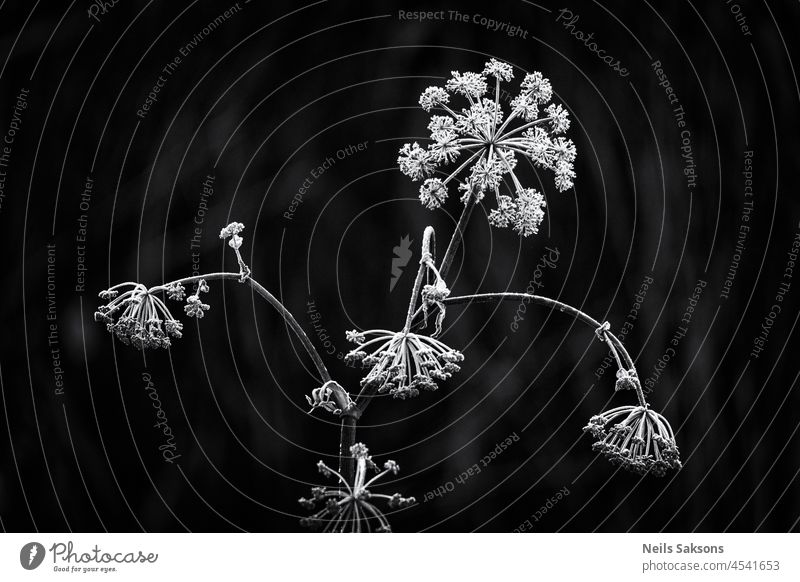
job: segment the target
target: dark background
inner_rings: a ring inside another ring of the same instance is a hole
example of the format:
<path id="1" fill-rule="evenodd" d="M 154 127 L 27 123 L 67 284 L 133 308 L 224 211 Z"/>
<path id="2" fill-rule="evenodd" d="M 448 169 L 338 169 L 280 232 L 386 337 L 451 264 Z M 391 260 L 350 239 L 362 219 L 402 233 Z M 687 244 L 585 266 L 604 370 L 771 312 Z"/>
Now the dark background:
<path id="1" fill-rule="evenodd" d="M 0 133 L 6 135 L 20 88 L 31 90 L 11 155 L 0 216 L 4 245 L 0 427 L 0 524 L 7 531 L 296 531 L 303 511 L 295 501 L 322 480 L 314 465 L 321 458 L 335 464 L 339 428 L 331 416 L 308 414 L 304 396 L 320 385 L 307 358 L 275 312 L 237 283 L 211 284 L 210 312 L 169 350 L 143 354 L 117 343 L 92 318 L 98 291 L 125 279 L 151 284 L 191 274 L 190 242 L 204 178 L 216 176 L 202 232 L 202 271 L 236 267 L 216 232 L 232 219 L 246 223 L 244 252 L 256 278 L 283 300 L 322 350 L 306 311 L 312 299 L 337 355 L 349 350 L 343 332 L 354 327 L 398 329 L 402 324 L 425 225 L 437 227 L 441 253 L 460 209 L 455 196 L 435 214 L 418 204 L 415 185 L 396 169 L 397 148 L 408 139 L 424 140 L 429 116 L 416 105 L 420 91 L 456 70 L 480 71 L 490 55 L 513 63 L 518 72 L 541 70 L 574 118 L 569 134 L 578 147 L 576 188 L 559 194 L 549 173 L 523 175 L 548 197 L 547 217 L 539 235 L 527 239 L 488 226 L 483 208 L 476 212 L 454 271 L 453 294 L 525 289 L 547 247 L 559 249 L 558 263 L 541 274 L 542 293 L 570 303 L 619 330 L 646 275 L 654 277 L 627 343 L 644 378 L 666 351 L 698 280 L 707 282 L 686 335 L 655 386 L 650 401 L 674 424 L 685 467 L 660 479 L 624 473 L 596 456 L 581 428 L 592 414 L 634 400 L 630 394 L 613 394 L 613 377 L 594 375 L 606 354 L 590 329 L 562 315 L 529 306 L 516 334 L 509 329 L 518 305 L 452 307 L 443 340 L 466 353 L 463 370 L 437 392 L 404 402 L 382 399 L 367 410 L 359 434 L 377 460 L 396 459 L 403 472 L 379 491 L 418 497 L 453 481 L 453 491 L 391 516 L 396 531 L 511 531 L 529 519 L 534 531 L 797 531 L 800 505 L 796 330 L 800 281 L 794 278 L 759 358 L 749 354 L 777 292 L 800 219 L 797 197 L 798 82 L 792 62 L 799 11 L 796 3 L 738 2 L 751 36 L 743 34 L 730 3 L 495 2 L 457 8 L 522 27 L 525 39 L 470 23 L 401 21 L 397 10 L 455 10 L 456 3 L 240 2 L 241 9 L 184 57 L 144 120 L 135 115 L 165 65 L 231 2 L 120 2 L 93 21 L 86 0 L 70 3 L 0 2 Z M 659 59 L 685 111 L 698 186 L 687 189 L 679 129 L 651 64 Z M 753 151 L 754 210 L 729 299 L 719 297 L 734 254 L 744 201 L 744 151 Z M 182 456 L 174 464 L 165 463 L 142 373 L 150 373 Z M 576 24 L 629 70 L 622 79 L 555 20 L 565 6 L 581 17 Z M 88 216 L 86 291 L 75 292 L 81 193 L 88 175 L 95 181 Z M 326 157 L 362 141 L 367 150 L 345 158 L 316 180 L 290 220 L 284 216 L 299 186 Z M 48 346 L 47 244 L 55 244 L 57 345 Z M 513 432 L 520 440 L 463 485 L 454 480 Z M 408 234 L 415 254 L 390 293 L 393 248 Z M 360 377 L 333 355 L 325 358 L 334 377 L 353 392 Z M 55 392 L 51 347 L 59 347 L 65 384 L 63 395 Z M 532 515 L 565 486 L 569 493 L 536 521 Z"/>

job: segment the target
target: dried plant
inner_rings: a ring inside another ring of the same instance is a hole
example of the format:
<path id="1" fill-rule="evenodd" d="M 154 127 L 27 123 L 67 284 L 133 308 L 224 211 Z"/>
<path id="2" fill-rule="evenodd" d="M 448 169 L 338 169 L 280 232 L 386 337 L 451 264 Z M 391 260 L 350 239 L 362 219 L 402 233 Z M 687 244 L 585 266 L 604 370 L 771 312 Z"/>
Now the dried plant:
<path id="1" fill-rule="evenodd" d="M 408 143 L 401 148 L 397 162 L 402 173 L 416 181 L 423 180 L 418 197 L 426 208 L 437 209 L 447 201 L 449 182 L 457 182 L 462 210 L 441 262 L 435 256 L 435 230 L 429 226 L 424 230 L 419 265 L 403 327 L 398 331 L 379 329 L 347 331 L 346 339 L 356 345 L 346 359 L 366 369 L 358 391 L 351 393 L 331 377 L 319 353 L 288 309 L 253 278 L 240 253 L 245 225 L 235 222 L 222 229 L 219 236 L 234 250 L 240 271 L 212 273 L 184 278 L 150 288 L 135 282 L 120 283 L 98 294 L 106 302 L 94 315 L 121 341 L 139 349 L 171 347 L 172 339 L 181 338 L 182 325 L 170 312 L 164 300 L 183 302 L 186 316 L 202 318 L 210 306 L 203 302 L 212 281 L 230 279 L 249 285 L 281 314 L 310 356 L 323 383 L 306 397 L 312 411 L 321 410 L 341 418 L 338 472 L 319 461 L 319 471 L 338 480 L 336 488 L 314 487 L 310 499 L 300 498 L 301 506 L 317 511 L 301 523 L 333 532 L 391 531 L 387 517 L 374 503 L 384 501 L 391 510 L 413 506 L 415 498 L 371 493 L 370 489 L 382 476 L 399 471 L 396 462 L 387 461 L 382 472 L 368 480 L 368 470 L 378 470 L 364 445 L 356 442 L 357 423 L 378 392 L 404 400 L 435 389 L 459 370 L 464 354 L 439 340 L 448 305 L 520 300 L 561 312 L 590 326 L 613 355 L 618 367 L 615 391 L 633 390 L 638 401 L 636 406 L 621 406 L 592 417 L 584 430 L 597 439 L 592 448 L 623 468 L 641 474 L 663 475 L 667 470 L 681 468 L 675 436 L 668 422 L 647 404 L 634 364 L 624 345 L 610 330 L 609 322 L 601 323 L 580 310 L 553 299 L 526 293 L 490 293 L 453 296 L 446 282 L 449 268 L 461 243 L 474 207 L 493 193 L 495 206 L 488 214 L 492 226 L 513 228 L 521 237 L 536 233 L 544 215 L 545 200 L 541 193 L 522 184 L 520 157 L 533 169 L 554 171 L 556 189 L 563 191 L 573 186 L 576 147 L 561 135 L 570 127 L 569 117 L 563 106 L 550 103 L 553 94 L 550 82 L 537 72 L 526 74 L 506 116 L 500 101 L 500 84 L 513 79 L 513 68 L 492 58 L 481 73 L 454 73 L 443 87 L 428 87 L 418 101 L 426 112 L 436 111 L 429 125 L 432 140 L 427 147 Z M 469 106 L 456 113 L 449 105 L 451 94 L 465 98 Z M 437 168 L 461 162 L 443 178 L 433 177 Z M 430 317 L 435 318 L 431 334 L 418 333 L 417 328 L 430 328 Z M 492 80 L 494 100 L 487 98 Z M 186 286 L 194 286 L 187 297 Z"/>

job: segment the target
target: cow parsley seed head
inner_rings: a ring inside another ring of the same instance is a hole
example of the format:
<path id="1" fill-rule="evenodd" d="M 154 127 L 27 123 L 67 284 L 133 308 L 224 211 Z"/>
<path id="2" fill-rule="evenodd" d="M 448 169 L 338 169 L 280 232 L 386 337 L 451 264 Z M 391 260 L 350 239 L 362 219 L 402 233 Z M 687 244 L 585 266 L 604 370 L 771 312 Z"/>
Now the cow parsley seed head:
<path id="1" fill-rule="evenodd" d="M 387 393 L 396 398 L 403 399 L 419 395 L 420 390 L 437 390 L 437 381 L 446 380 L 461 369 L 457 362 L 463 361 L 463 355 L 435 338 L 408 332 L 392 332 L 384 330 L 371 330 L 363 332 L 367 340 L 346 355 L 345 361 L 349 364 L 359 363 L 370 370 L 361 382 L 362 387 L 371 386 L 376 388 L 378 393 Z"/>
<path id="2" fill-rule="evenodd" d="M 152 348 L 168 348 L 171 344 L 171 338 L 182 338 L 182 324 L 174 318 L 162 300 L 145 286 L 138 283 L 123 283 L 99 294 L 100 298 L 110 301 L 105 305 L 100 306 L 94 315 L 96 321 L 105 323 L 107 330 L 125 344 L 141 350 Z"/>
<path id="3" fill-rule="evenodd" d="M 199 294 L 210 291 L 208 285 L 204 279 L 201 279 L 198 283 L 195 293 L 187 297 L 184 310 L 187 315 L 191 317 L 195 317 L 199 319 L 204 317 L 206 311 L 210 309 L 209 305 L 202 302 Z"/>
<path id="4" fill-rule="evenodd" d="M 412 144 L 406 144 L 401 148 L 398 158 L 398 164 L 401 172 L 411 178 L 412 180 L 417 181 L 432 174 L 435 164 L 429 152 L 415 142 Z"/>
<path id="5" fill-rule="evenodd" d="M 366 446 L 360 442 L 350 447 L 350 453 L 356 461 L 356 469 L 352 483 L 320 460 L 316 466 L 325 477 L 335 476 L 338 481 L 338 488 L 313 487 L 311 499 L 301 498 L 298 501 L 303 508 L 311 510 L 319 508 L 317 512 L 307 518 L 301 519 L 301 525 L 318 529 L 327 532 L 351 532 L 355 533 L 382 532 L 391 532 L 391 527 L 385 514 L 376 504 L 383 501 L 392 509 L 408 507 L 416 502 L 413 497 L 403 497 L 398 493 L 391 495 L 373 493 L 369 488 L 389 473 L 396 475 L 400 469 L 396 462 L 390 460 L 385 462 L 381 471 L 373 461 Z M 377 474 L 368 479 L 370 470 L 374 470 Z"/>
<path id="6" fill-rule="evenodd" d="M 510 196 L 502 195 L 498 197 L 497 208 L 490 211 L 488 218 L 490 225 L 501 228 L 508 227 L 509 225 L 514 223 L 515 219 L 517 206 Z"/>
<path id="7" fill-rule="evenodd" d="M 210 305 L 203 303 L 202 302 L 197 295 L 192 295 L 187 298 L 186 304 L 184 307 L 185 313 L 190 317 L 195 317 L 199 319 L 204 317 L 206 311 L 210 309 Z"/>
<path id="8" fill-rule="evenodd" d="M 434 209 L 438 208 L 444 203 L 448 196 L 447 189 L 443 184 L 441 179 L 437 178 L 430 178 L 425 181 L 420 189 L 419 197 L 424 206 L 429 209 Z"/>
<path id="9" fill-rule="evenodd" d="M 525 121 L 533 121 L 539 116 L 539 109 L 537 101 L 529 94 L 524 93 L 518 95 L 512 99 L 511 104 L 512 111 L 521 117 Z"/>
<path id="10" fill-rule="evenodd" d="M 510 102 L 511 110 L 506 115 L 500 104 L 500 84 L 513 79 L 513 68 L 508 64 L 492 58 L 480 73 L 454 71 L 444 88 L 428 87 L 419 100 L 424 110 L 431 111 L 435 106 L 447 115 L 433 115 L 428 126 L 431 142 L 425 149 L 417 143 L 402 145 L 397 162 L 401 171 L 415 181 L 431 177 L 436 170 L 452 164 L 453 168 L 446 177 L 425 181 L 420 188 L 420 201 L 429 209 L 437 209 L 446 201 L 449 183 L 456 181 L 463 203 L 480 202 L 491 199 L 497 206 L 489 211 L 491 225 L 499 227 L 513 227 L 522 237 L 536 233 L 543 217 L 544 200 L 538 193 L 524 186 L 518 175 L 518 155 L 527 158 L 535 167 L 553 171 L 556 188 L 561 191 L 571 188 L 575 178 L 574 165 L 576 150 L 573 142 L 559 135 L 568 130 L 570 125 L 568 113 L 562 105 L 551 103 L 553 92 L 549 81 L 538 72 L 527 74 L 520 85 L 520 91 Z M 448 92 L 463 97 L 467 103 L 459 112 L 445 97 Z"/>
<path id="11" fill-rule="evenodd" d="M 451 71 L 451 78 L 446 83 L 446 90 L 452 92 L 474 99 L 480 97 L 486 93 L 488 88 L 485 77 L 480 74 L 472 72 L 466 72 L 462 75 L 457 71 Z"/>
<path id="12" fill-rule="evenodd" d="M 550 104 L 545 110 L 547 114 L 551 119 L 550 121 L 551 129 L 553 134 L 561 134 L 570 128 L 570 120 L 567 111 L 563 108 L 561 104 Z"/>
<path id="13" fill-rule="evenodd" d="M 431 120 L 428 125 L 428 130 L 432 133 L 443 130 L 456 130 L 454 118 L 447 116 L 435 115 L 431 117 Z"/>
<path id="14" fill-rule="evenodd" d="M 219 236 L 221 240 L 229 239 L 228 244 L 235 252 L 239 268 L 239 282 L 242 283 L 249 277 L 251 272 L 249 268 L 244 262 L 241 255 L 240 250 L 244 239 L 239 235 L 245 228 L 243 224 L 238 222 L 233 222 L 221 229 Z"/>
<path id="15" fill-rule="evenodd" d="M 434 163 L 447 163 L 455 161 L 460 155 L 460 149 L 458 145 L 458 135 L 453 129 L 440 129 L 442 130 L 433 131 L 431 135 L 433 142 L 429 147 L 429 153 Z"/>
<path id="16" fill-rule="evenodd" d="M 680 469 L 682 465 L 672 429 L 664 417 L 651 410 L 646 406 L 622 406 L 593 417 L 583 430 L 597 439 L 592 448 L 607 457 L 612 463 L 635 473 L 662 476 L 670 469 Z"/>
<path id="17" fill-rule="evenodd" d="M 543 77 L 542 73 L 537 71 L 526 75 L 521 84 L 522 94 L 530 96 L 540 104 L 548 103 L 552 98 L 552 88 L 549 80 Z"/>
<path id="18" fill-rule="evenodd" d="M 430 86 L 420 95 L 419 103 L 424 110 L 429 112 L 435 107 L 449 102 L 449 95 L 446 90 L 435 86 Z"/>
<path id="19" fill-rule="evenodd" d="M 546 204 L 542 194 L 532 188 L 526 188 L 517 192 L 516 207 L 513 219 L 514 226 L 514 230 L 519 234 L 526 237 L 532 234 L 538 233 L 538 229 L 544 217 L 544 208 Z"/>
<path id="20" fill-rule="evenodd" d="M 169 299 L 177 301 L 181 301 L 185 298 L 186 294 L 184 286 L 179 282 L 175 282 L 167 285 L 167 295 Z"/>
<path id="21" fill-rule="evenodd" d="M 219 236 L 220 239 L 226 239 L 230 237 L 234 237 L 243 231 L 245 227 L 242 223 L 236 222 L 232 222 L 222 229 L 221 230 Z"/>
<path id="22" fill-rule="evenodd" d="M 513 77 L 513 67 L 509 64 L 498 60 L 494 58 L 487 62 L 483 71 L 483 75 L 486 76 L 491 75 L 502 81 L 510 81 Z"/>
<path id="23" fill-rule="evenodd" d="M 359 345 L 364 343 L 365 339 L 365 335 L 357 330 L 346 331 L 346 339 L 350 342 Z"/>
<path id="24" fill-rule="evenodd" d="M 635 369 L 628 370 L 622 369 L 618 369 L 616 373 L 615 391 L 634 390 L 640 390 L 641 388 L 638 378 L 637 373 Z"/>

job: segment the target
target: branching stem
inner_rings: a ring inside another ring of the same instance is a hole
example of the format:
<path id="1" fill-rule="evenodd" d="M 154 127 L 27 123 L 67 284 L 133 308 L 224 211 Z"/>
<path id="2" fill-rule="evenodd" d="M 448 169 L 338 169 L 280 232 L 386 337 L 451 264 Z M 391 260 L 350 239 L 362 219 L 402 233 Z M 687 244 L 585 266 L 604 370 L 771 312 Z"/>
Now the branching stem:
<path id="1" fill-rule="evenodd" d="M 512 300 L 529 302 L 568 314 L 596 330 L 601 328 L 601 323 L 578 309 L 556 300 L 547 297 L 522 293 L 504 292 L 506 293 L 490 293 L 450 297 L 443 300 L 445 304 L 458 304 L 485 303 Z M 631 357 L 622 342 L 610 331 L 606 330 L 603 334 L 605 340 L 615 357 L 620 353 L 628 370 L 635 370 L 635 366 Z M 646 406 L 646 401 L 641 386 L 637 383 L 637 397 L 641 406 Z"/>
<path id="2" fill-rule="evenodd" d="M 172 285 L 178 284 L 185 285 L 196 283 L 202 280 L 208 281 L 229 279 L 248 283 L 256 292 L 276 309 L 300 341 L 311 358 L 323 383 L 330 381 L 331 377 L 320 355 L 300 325 L 288 309 L 271 293 L 248 274 L 227 272 L 219 272 L 178 279 L 169 283 L 149 288 L 150 293 L 165 291 Z"/>

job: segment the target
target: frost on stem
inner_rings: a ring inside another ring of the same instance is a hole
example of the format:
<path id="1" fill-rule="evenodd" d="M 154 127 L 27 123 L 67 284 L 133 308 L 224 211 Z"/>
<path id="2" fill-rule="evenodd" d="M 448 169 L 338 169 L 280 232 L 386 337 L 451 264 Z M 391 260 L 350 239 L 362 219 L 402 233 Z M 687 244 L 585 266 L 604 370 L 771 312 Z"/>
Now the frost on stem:
<path id="1" fill-rule="evenodd" d="M 680 456 L 671 427 L 664 417 L 650 409 L 646 406 L 622 406 L 592 417 L 583 430 L 597 439 L 592 448 L 607 457 L 609 461 L 625 469 L 642 475 L 648 473 L 662 477 L 668 469 L 681 469 Z"/>
<path id="2" fill-rule="evenodd" d="M 517 157 L 530 162 L 536 167 L 554 171 L 556 188 L 561 192 L 572 187 L 575 176 L 573 165 L 577 151 L 572 141 L 561 136 L 571 126 L 568 113 L 561 104 L 550 103 L 553 93 L 549 80 L 537 72 L 527 74 L 520 85 L 520 91 L 510 102 L 510 112 L 506 116 L 500 103 L 500 83 L 510 81 L 514 75 L 511 65 L 491 58 L 481 73 L 453 71 L 444 88 L 431 86 L 422 93 L 419 103 L 427 113 L 440 108 L 446 115 L 432 115 L 429 125 L 431 143 L 425 148 L 416 143 L 403 145 L 399 152 L 398 163 L 400 171 L 415 181 L 424 180 L 420 188 L 420 200 L 428 209 L 436 209 L 444 204 L 448 196 L 447 183 L 460 179 L 458 190 L 464 192 L 461 201 L 467 203 L 472 195 L 480 202 L 487 193 L 494 193 L 496 208 L 489 212 L 490 223 L 497 227 L 511 227 L 522 236 L 536 234 L 544 217 L 545 200 L 541 193 L 532 188 L 524 188 L 517 175 Z M 458 112 L 449 106 L 451 93 L 465 98 L 469 105 Z M 439 167 L 459 163 L 444 179 L 432 176 Z M 501 185 L 507 183 L 512 196 L 501 194 Z M 486 97 L 493 84 L 494 94 Z"/>
<path id="3" fill-rule="evenodd" d="M 390 509 L 406 508 L 416 502 L 414 497 L 405 498 L 398 493 L 391 495 L 372 493 L 368 488 L 389 473 L 396 475 L 399 471 L 399 466 L 392 460 L 385 461 L 382 472 L 369 456 L 367 447 L 359 442 L 348 449 L 357 462 L 353 483 L 348 482 L 341 474 L 327 466 L 322 460 L 317 465 L 320 472 L 326 477 L 335 476 L 340 486 L 332 490 L 326 487 L 315 487 L 311 489 L 312 498 L 300 498 L 299 502 L 304 508 L 317 511 L 311 516 L 301 519 L 301 525 L 321 529 L 325 532 L 351 532 L 355 533 L 382 532 L 391 532 L 391 527 L 385 514 L 376 505 L 377 501 L 385 502 Z M 368 470 L 374 470 L 377 474 L 368 480 Z"/>
<path id="4" fill-rule="evenodd" d="M 340 384 L 335 381 L 331 380 L 320 387 L 313 390 L 311 396 L 306 395 L 306 399 L 311 408 L 310 413 L 319 408 L 338 416 L 353 409 L 354 404 L 349 395 Z"/>
<path id="5" fill-rule="evenodd" d="M 404 331 L 394 332 L 383 330 L 369 330 L 361 333 L 351 332 L 347 337 L 359 345 L 347 354 L 345 360 L 349 364 L 359 363 L 370 370 L 361 382 L 361 387 L 375 387 L 378 393 L 388 393 L 397 398 L 403 399 L 419 395 L 419 390 L 437 390 L 437 381 L 446 380 L 461 369 L 456 363 L 463 361 L 463 355 L 434 338 Z"/>

